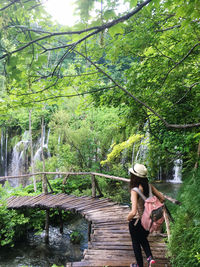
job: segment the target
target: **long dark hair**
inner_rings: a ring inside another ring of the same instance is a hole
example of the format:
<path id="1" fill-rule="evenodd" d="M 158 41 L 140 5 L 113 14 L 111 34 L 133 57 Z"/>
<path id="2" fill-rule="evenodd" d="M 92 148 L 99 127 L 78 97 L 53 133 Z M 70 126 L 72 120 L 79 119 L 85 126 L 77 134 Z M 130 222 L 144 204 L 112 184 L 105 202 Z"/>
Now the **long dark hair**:
<path id="1" fill-rule="evenodd" d="M 137 176 L 133 175 L 135 174 L 130 173 L 131 177 L 130 175 L 130 190 L 135 187 L 138 187 L 138 189 L 140 184 L 143 188 L 144 192 L 143 192 L 146 197 L 150 196 L 149 195 L 149 191 L 148 180 L 147 178 L 141 178 Z"/>

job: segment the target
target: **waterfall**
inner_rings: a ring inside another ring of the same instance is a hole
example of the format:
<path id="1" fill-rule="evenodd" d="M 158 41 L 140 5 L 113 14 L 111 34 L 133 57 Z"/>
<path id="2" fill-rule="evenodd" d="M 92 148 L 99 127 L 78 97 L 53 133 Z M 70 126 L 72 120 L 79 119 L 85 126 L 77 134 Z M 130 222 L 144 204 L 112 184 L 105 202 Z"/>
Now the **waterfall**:
<path id="1" fill-rule="evenodd" d="M 173 179 L 169 181 L 171 182 L 174 183 L 182 183 L 182 167 L 183 163 L 182 159 L 177 159 L 174 161 L 173 174 Z"/>
<path id="2" fill-rule="evenodd" d="M 50 132 L 50 128 L 49 128 L 46 141 L 47 147 L 48 145 Z"/>
<path id="3" fill-rule="evenodd" d="M 7 176 L 8 170 L 8 159 L 7 152 L 8 135 L 6 130 L 2 129 L 1 130 L 1 140 L 0 157 L 0 176 Z"/>
<path id="4" fill-rule="evenodd" d="M 160 166 L 158 170 L 158 178 L 157 178 L 160 182 L 162 179 L 162 167 Z"/>
<path id="5" fill-rule="evenodd" d="M 127 151 L 128 151 L 126 147 L 122 152 L 121 163 L 123 166 L 124 166 L 127 160 Z"/>
<path id="6" fill-rule="evenodd" d="M 28 171 L 30 163 L 29 155 L 28 151 L 30 142 L 29 131 L 25 131 L 22 136 L 20 141 L 16 143 L 11 152 L 10 157 L 8 154 L 8 139 L 9 137 L 7 132 L 5 129 L 1 129 L 0 134 L 0 139 L 1 137 L 0 144 L 0 176 L 16 176 L 24 174 L 26 174 Z M 50 128 L 46 134 L 45 133 L 45 128 L 44 131 L 43 148 L 45 148 L 45 156 L 46 158 L 51 156 L 49 151 L 48 148 L 49 137 L 50 133 Z M 34 162 L 37 160 L 41 160 L 41 136 L 38 141 L 34 146 L 35 153 L 34 158 Z M 20 185 L 21 183 L 26 184 L 28 180 L 27 179 L 17 178 L 12 178 L 8 180 L 12 187 L 16 187 Z"/>
<path id="7" fill-rule="evenodd" d="M 141 140 L 140 146 L 138 150 L 135 158 L 135 162 L 141 163 L 145 164 L 145 163 L 147 159 L 148 151 L 149 142 L 150 136 L 148 128 L 145 133 L 145 135 Z M 145 129 L 146 127 L 146 122 L 144 128 Z M 132 160 L 133 162 L 133 157 Z"/>
<path id="8" fill-rule="evenodd" d="M 27 152 L 29 144 L 29 135 L 28 131 L 25 131 L 22 137 L 22 140 L 17 143 L 14 147 L 12 153 L 12 158 L 10 168 L 9 175 L 14 176 L 20 175 L 26 173 L 28 168 L 27 159 Z M 18 178 L 14 179 L 9 179 L 9 181 L 12 187 L 14 187 L 19 186 L 20 182 L 20 179 L 16 179 Z"/>
<path id="9" fill-rule="evenodd" d="M 35 146 L 36 151 L 34 156 L 33 163 L 34 161 L 34 165 L 37 161 L 41 161 L 42 160 L 42 156 L 41 153 L 42 151 L 41 146 L 41 142 L 43 146 L 43 148 L 47 149 L 46 150 L 45 153 L 46 153 L 45 157 L 51 157 L 50 153 L 48 149 L 48 145 L 50 132 L 50 129 L 48 130 L 47 137 L 45 135 L 45 128 L 44 126 L 43 136 L 43 140 L 41 140 L 41 135 L 40 138 L 39 137 L 38 141 Z"/>

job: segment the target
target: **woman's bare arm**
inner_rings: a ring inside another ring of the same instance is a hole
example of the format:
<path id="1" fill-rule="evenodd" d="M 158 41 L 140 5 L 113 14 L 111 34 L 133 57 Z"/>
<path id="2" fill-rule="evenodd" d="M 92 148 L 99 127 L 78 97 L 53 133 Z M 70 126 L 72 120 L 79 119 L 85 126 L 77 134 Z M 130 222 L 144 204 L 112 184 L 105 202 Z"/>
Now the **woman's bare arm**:
<path id="1" fill-rule="evenodd" d="M 160 201 L 163 202 L 165 201 L 165 198 L 163 194 L 159 191 L 152 185 L 151 184 L 152 189 L 152 193 L 159 198 Z"/>
<path id="2" fill-rule="evenodd" d="M 131 210 L 128 215 L 128 221 L 132 220 L 132 218 L 136 215 L 137 211 L 137 192 L 136 192 L 133 190 L 131 190 L 131 200 L 132 206 Z"/>

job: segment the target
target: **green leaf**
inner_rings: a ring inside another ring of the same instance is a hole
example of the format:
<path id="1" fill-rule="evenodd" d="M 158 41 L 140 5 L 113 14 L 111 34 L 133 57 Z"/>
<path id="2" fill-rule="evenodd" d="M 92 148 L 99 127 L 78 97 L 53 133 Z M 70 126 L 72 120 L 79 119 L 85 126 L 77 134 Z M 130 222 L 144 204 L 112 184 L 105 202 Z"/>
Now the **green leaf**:
<path id="1" fill-rule="evenodd" d="M 137 4 L 138 0 L 131 0 L 130 3 L 130 7 L 135 7 Z"/>
<path id="2" fill-rule="evenodd" d="M 121 24 L 118 24 L 114 26 L 109 29 L 109 34 L 110 32 L 111 37 L 113 37 L 117 34 L 123 34 L 124 32 L 123 28 Z"/>
<path id="3" fill-rule="evenodd" d="M 115 10 L 107 10 L 104 14 L 103 16 L 106 20 L 113 19 L 116 15 L 114 11 Z"/>

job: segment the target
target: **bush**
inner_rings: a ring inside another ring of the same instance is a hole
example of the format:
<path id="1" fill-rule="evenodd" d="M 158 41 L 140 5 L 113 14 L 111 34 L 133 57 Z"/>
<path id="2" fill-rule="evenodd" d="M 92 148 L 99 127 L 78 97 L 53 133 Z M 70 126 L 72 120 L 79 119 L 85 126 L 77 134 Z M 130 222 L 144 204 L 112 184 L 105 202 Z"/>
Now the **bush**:
<path id="1" fill-rule="evenodd" d="M 81 240 L 82 242 L 83 236 L 79 231 L 73 231 L 70 235 L 70 241 L 74 244 L 80 244 Z"/>
<path id="2" fill-rule="evenodd" d="M 13 210 L 9 210 L 7 209 L 5 204 L 3 202 L 2 205 L 0 207 L 0 247 L 3 246 L 8 245 L 12 246 L 14 245 L 14 241 L 23 235 L 24 231 L 23 230 L 24 225 L 28 223 L 29 221 L 29 219 L 25 217 L 24 216 L 23 214 L 19 214 L 17 211 Z"/>
<path id="3" fill-rule="evenodd" d="M 184 182 L 181 188 L 180 193 L 180 199 L 182 204 L 177 210 L 175 217 L 175 223 L 172 227 L 171 237 L 169 247 L 171 253 L 173 266 L 179 267 L 186 266 L 191 267 L 195 267 L 200 266 L 200 212 L 200 197 L 199 193 L 200 189 L 200 170 L 197 170 L 188 177 Z"/>

